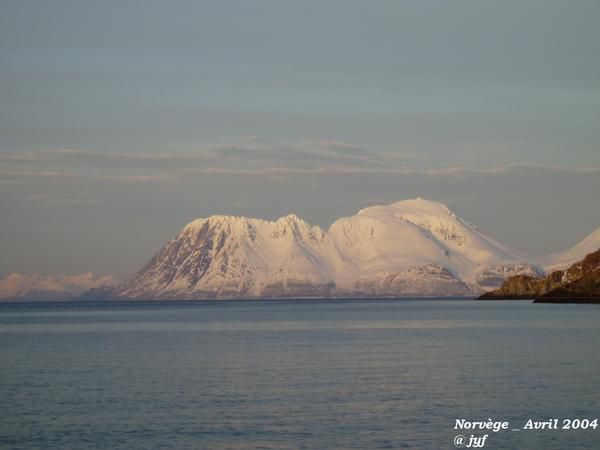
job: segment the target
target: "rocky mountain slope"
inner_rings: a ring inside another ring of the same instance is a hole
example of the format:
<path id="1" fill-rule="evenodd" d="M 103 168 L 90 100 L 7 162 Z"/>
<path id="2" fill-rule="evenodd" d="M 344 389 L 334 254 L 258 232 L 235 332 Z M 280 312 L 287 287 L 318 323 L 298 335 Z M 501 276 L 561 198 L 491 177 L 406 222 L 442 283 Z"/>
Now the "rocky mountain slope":
<path id="1" fill-rule="evenodd" d="M 36 300 L 59 300 L 68 299 L 78 295 L 90 289 L 106 288 L 115 287 L 118 283 L 115 277 L 111 275 L 99 277 L 91 273 L 86 273 L 78 275 L 67 275 L 45 276 L 36 274 L 32 275 L 25 275 L 17 273 L 13 273 L 0 280 L 0 300 L 17 300 L 21 299 Z"/>
<path id="2" fill-rule="evenodd" d="M 479 299 L 503 299 L 534 298 L 540 302 L 600 302 L 600 248 L 565 270 L 555 270 L 547 276 L 538 278 L 522 275 L 511 277 L 504 282 L 500 288 L 483 294 Z"/>
<path id="3" fill-rule="evenodd" d="M 195 220 L 187 225 L 174 239 L 170 241 L 137 273 L 111 292 L 112 297 L 128 299 L 188 299 L 278 297 L 419 296 L 469 296 L 498 286 L 509 276 L 519 274 L 538 276 L 543 274 L 543 267 L 528 256 L 507 247 L 482 234 L 477 228 L 457 217 L 443 204 L 418 198 L 386 205 L 369 207 L 352 216 L 339 219 L 326 230 L 310 225 L 292 213 L 275 221 L 219 215 Z"/>

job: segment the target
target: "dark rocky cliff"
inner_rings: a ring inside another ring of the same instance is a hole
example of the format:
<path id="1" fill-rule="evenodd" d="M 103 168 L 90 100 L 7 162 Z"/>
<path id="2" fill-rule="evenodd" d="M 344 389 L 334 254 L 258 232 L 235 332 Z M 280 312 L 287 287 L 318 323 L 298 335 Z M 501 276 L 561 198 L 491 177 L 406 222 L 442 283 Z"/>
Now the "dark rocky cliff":
<path id="1" fill-rule="evenodd" d="M 545 277 L 536 277 L 521 275 L 511 277 L 504 282 L 500 288 L 486 293 L 478 298 L 483 300 L 502 299 L 533 299 L 537 302 L 555 302 L 566 303 L 573 302 L 600 303 L 600 249 L 589 254 L 582 260 L 574 264 L 567 269 L 555 271 Z"/>

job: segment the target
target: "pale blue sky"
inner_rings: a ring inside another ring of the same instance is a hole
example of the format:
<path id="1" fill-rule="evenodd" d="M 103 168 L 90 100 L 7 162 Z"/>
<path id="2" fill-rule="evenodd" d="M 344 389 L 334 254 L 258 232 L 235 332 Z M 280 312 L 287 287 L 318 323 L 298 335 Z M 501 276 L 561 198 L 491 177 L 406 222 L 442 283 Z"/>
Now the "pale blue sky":
<path id="1" fill-rule="evenodd" d="M 320 226 L 374 202 L 389 202 L 419 195 L 442 201 L 497 239 L 534 254 L 561 250 L 600 226 L 600 2 L 539 0 L 291 1 L 0 1 L 0 200 L 3 212 L 0 224 L 1 274 L 13 271 L 52 273 L 88 270 L 126 274 L 139 267 L 162 243 L 193 217 L 222 213 L 274 217 L 292 211 Z"/>

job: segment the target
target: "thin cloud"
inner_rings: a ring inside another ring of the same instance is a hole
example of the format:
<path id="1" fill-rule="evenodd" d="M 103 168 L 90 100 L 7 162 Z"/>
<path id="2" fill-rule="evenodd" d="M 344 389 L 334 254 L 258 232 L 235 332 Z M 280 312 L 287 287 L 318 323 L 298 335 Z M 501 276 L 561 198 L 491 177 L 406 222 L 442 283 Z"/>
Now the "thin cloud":
<path id="1" fill-rule="evenodd" d="M 600 167 L 549 166 L 530 164 L 509 164 L 501 166 L 487 167 L 475 167 L 455 166 L 436 169 L 426 169 L 410 167 L 388 168 L 364 168 L 342 167 L 321 167 L 308 169 L 284 167 L 274 167 L 259 169 L 240 169 L 218 168 L 188 169 L 181 172 L 185 173 L 236 175 L 253 175 L 257 176 L 273 174 L 356 174 L 408 175 L 450 176 L 480 175 L 505 173 L 519 169 L 537 169 L 553 171 L 580 173 L 593 173 L 600 172 Z"/>
<path id="2" fill-rule="evenodd" d="M 0 154 L 0 162 L 15 163 L 44 163 L 59 162 L 63 163 L 76 162 L 87 162 L 92 163 L 105 162 L 122 164 L 123 162 L 138 163 L 168 163 L 179 162 L 183 164 L 196 161 L 206 162 L 216 160 L 208 152 L 204 151 L 195 153 L 179 154 L 154 154 L 122 153 L 106 152 L 83 150 L 62 149 L 58 150 L 49 150 L 34 152 Z"/>
<path id="3" fill-rule="evenodd" d="M 487 167 L 469 167 L 461 166 L 430 169 L 424 169 L 411 167 L 385 168 L 352 167 L 338 166 L 306 168 L 290 167 L 270 167 L 251 169 L 245 169 L 221 167 L 192 168 L 177 170 L 162 174 L 134 175 L 92 174 L 75 172 L 53 171 L 0 172 L 0 185 L 10 185 L 22 183 L 24 179 L 35 178 L 64 178 L 114 182 L 137 183 L 157 183 L 176 182 L 183 177 L 199 174 L 209 175 L 244 176 L 262 176 L 288 174 L 293 175 L 333 175 L 337 174 L 358 175 L 418 175 L 436 177 L 462 177 L 472 175 L 490 175 L 507 173 L 521 169 L 531 169 L 548 171 L 578 173 L 600 173 L 600 167 L 549 166 L 530 164 L 509 164 L 501 166 Z"/>
<path id="4" fill-rule="evenodd" d="M 113 175 L 91 174 L 72 172 L 46 171 L 31 171 L 29 172 L 6 172 L 0 173 L 0 177 L 15 178 L 65 178 L 84 179 L 106 181 L 132 182 L 133 183 L 158 182 L 165 182 L 172 181 L 176 178 L 172 175 Z"/>
<path id="5" fill-rule="evenodd" d="M 490 167 L 451 166 L 437 169 L 426 169 L 422 171 L 424 174 L 431 175 L 451 176 L 452 175 L 460 176 L 472 174 L 496 174 L 505 173 L 521 169 L 536 169 L 548 171 L 568 172 L 577 173 L 593 173 L 600 172 L 600 167 L 596 166 L 584 167 L 550 165 L 530 163 L 511 163 L 509 164 L 497 165 Z"/>
<path id="6" fill-rule="evenodd" d="M 103 152 L 90 150 L 64 149 L 0 154 L 0 162 L 18 165 L 44 166 L 47 170 L 50 166 L 91 165 L 116 166 L 120 167 L 124 165 L 141 168 L 172 169 L 204 166 L 208 165 L 228 167 L 251 164 L 266 166 L 313 167 L 324 164 L 363 167 L 376 167 L 382 164 L 384 156 L 374 151 L 360 148 L 351 144 L 334 141 L 289 143 L 273 141 L 252 137 L 238 143 L 206 147 L 184 153 L 162 153 L 152 154 Z"/>
<path id="7" fill-rule="evenodd" d="M 461 177 L 500 174 L 521 170 L 535 170 L 578 173 L 600 173 L 600 167 L 565 166 L 520 162 L 487 166 L 473 166 L 458 164 L 436 167 L 418 166 L 406 155 L 383 153 L 348 142 L 333 139 L 292 142 L 275 141 L 251 135 L 238 142 L 201 148 L 184 153 L 122 153 L 69 149 L 0 154 L 0 160 L 3 164 L 4 171 L 0 173 L 0 185 L 8 186 L 32 178 L 67 178 L 129 183 L 156 183 L 175 182 L 195 174 L 233 176 L 304 175 L 333 175 L 337 174 L 360 175 L 419 175 L 433 177 Z"/>
<path id="8" fill-rule="evenodd" d="M 322 140 L 317 142 L 320 146 L 329 150 L 336 154 L 356 158 L 365 158 L 379 156 L 373 150 L 347 142 L 334 140 Z"/>

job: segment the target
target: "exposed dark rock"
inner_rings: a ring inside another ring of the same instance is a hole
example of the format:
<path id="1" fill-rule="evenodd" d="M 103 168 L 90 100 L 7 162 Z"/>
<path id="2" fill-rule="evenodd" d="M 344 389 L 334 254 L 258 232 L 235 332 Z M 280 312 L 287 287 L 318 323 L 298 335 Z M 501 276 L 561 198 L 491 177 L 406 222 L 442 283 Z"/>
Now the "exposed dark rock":
<path id="1" fill-rule="evenodd" d="M 537 302 L 588 303 L 595 303 L 600 302 L 600 249 L 589 254 L 582 260 L 574 264 L 567 269 L 555 271 L 545 277 L 538 277 L 519 275 L 508 278 L 500 288 L 486 293 L 478 298 L 483 300 L 500 299 L 533 299 Z"/>

